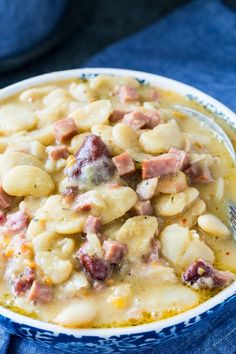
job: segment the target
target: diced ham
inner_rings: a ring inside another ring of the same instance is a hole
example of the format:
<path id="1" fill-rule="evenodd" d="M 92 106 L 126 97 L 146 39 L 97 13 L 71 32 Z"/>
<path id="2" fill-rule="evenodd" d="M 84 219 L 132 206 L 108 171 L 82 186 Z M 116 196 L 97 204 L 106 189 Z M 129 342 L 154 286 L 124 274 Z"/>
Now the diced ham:
<path id="1" fill-rule="evenodd" d="M 157 177 L 155 177 L 141 181 L 137 186 L 136 191 L 140 199 L 144 200 L 148 200 L 152 198 L 155 194 L 158 181 L 159 178 Z"/>
<path id="2" fill-rule="evenodd" d="M 47 303 L 51 301 L 53 296 L 53 288 L 45 284 L 40 283 L 39 281 L 35 280 L 32 285 L 30 289 L 29 293 L 27 297 L 28 300 L 33 302 L 42 304 Z"/>
<path id="3" fill-rule="evenodd" d="M 148 128 L 152 129 L 153 128 L 159 124 L 161 119 L 157 112 L 153 111 L 145 112 L 145 113 L 138 111 L 132 111 L 124 116 L 123 121 L 123 123 L 129 126 L 134 130 L 137 130 L 143 128 Z"/>
<path id="4" fill-rule="evenodd" d="M 128 153 L 129 152 L 125 152 L 121 154 L 116 156 L 112 159 L 117 169 L 118 173 L 120 176 L 127 175 L 127 174 L 135 172 L 135 165 L 131 157 Z"/>
<path id="5" fill-rule="evenodd" d="M 78 194 L 79 193 L 79 189 L 78 186 L 67 186 L 65 190 L 62 194 L 63 194 L 64 201 L 69 204 L 71 204 L 74 200 Z"/>
<path id="6" fill-rule="evenodd" d="M 149 117 L 145 114 L 139 111 L 133 111 L 125 115 L 122 122 L 127 125 L 134 130 L 138 130 L 138 129 L 142 128 L 149 123 Z"/>
<path id="7" fill-rule="evenodd" d="M 0 210 L 0 225 L 3 225 L 6 221 L 6 217 L 3 211 Z"/>
<path id="8" fill-rule="evenodd" d="M 126 112 L 124 111 L 114 110 L 111 115 L 110 114 L 109 120 L 111 123 L 115 123 L 121 120 L 125 116 Z"/>
<path id="9" fill-rule="evenodd" d="M 197 164 L 193 164 L 183 171 L 189 176 L 191 183 L 201 184 L 205 184 L 214 182 L 214 180 L 211 174 L 209 167 L 199 167 Z"/>
<path id="10" fill-rule="evenodd" d="M 54 124 L 54 133 L 56 138 L 59 142 L 63 143 L 68 140 L 67 139 L 71 138 L 75 135 L 77 134 L 78 129 L 74 122 L 73 118 L 66 118 L 56 121 Z"/>
<path id="11" fill-rule="evenodd" d="M 159 240 L 155 238 L 154 237 L 151 241 L 151 251 L 148 256 L 145 257 L 144 260 L 146 263 L 150 263 L 153 262 L 158 261 L 160 257 L 159 252 L 161 248 L 161 244 Z"/>
<path id="12" fill-rule="evenodd" d="M 95 217 L 91 215 L 89 215 L 87 219 L 86 223 L 84 227 L 84 233 L 88 234 L 88 233 L 92 234 L 96 234 L 100 233 L 101 229 L 101 219 L 97 217 Z"/>
<path id="13" fill-rule="evenodd" d="M 235 276 L 231 273 L 227 271 L 220 271 L 216 269 L 209 263 L 199 258 L 198 260 L 191 264 L 182 275 L 183 282 L 196 289 L 206 289 L 221 288 L 226 286 L 230 284 L 234 280 Z"/>
<path id="14" fill-rule="evenodd" d="M 67 147 L 64 145 L 54 145 L 56 146 L 51 146 L 47 147 L 47 151 L 50 158 L 55 161 L 64 158 L 62 159 L 66 159 L 68 157 L 69 153 Z"/>
<path id="15" fill-rule="evenodd" d="M 15 277 L 12 281 L 13 291 L 17 296 L 21 295 L 29 290 L 35 278 L 35 272 L 32 268 L 28 267 L 26 267 L 23 274 L 20 275 Z"/>
<path id="16" fill-rule="evenodd" d="M 27 227 L 28 222 L 28 218 L 26 214 L 21 211 L 19 211 L 12 214 L 7 215 L 7 219 L 5 225 L 6 231 L 9 232 L 17 232 L 21 231 Z"/>
<path id="17" fill-rule="evenodd" d="M 91 255 L 81 252 L 81 248 L 77 254 L 77 258 L 78 256 L 81 265 L 86 273 L 94 280 L 103 281 L 107 279 L 111 274 L 112 270 L 111 266 L 108 262 L 103 259 L 98 257 L 95 255 Z"/>
<path id="18" fill-rule="evenodd" d="M 189 162 L 189 156 L 185 151 L 177 149 L 178 148 L 171 148 L 168 153 L 173 154 L 171 155 L 175 156 L 179 163 L 180 168 L 179 169 L 181 170 L 187 167 Z"/>
<path id="19" fill-rule="evenodd" d="M 3 210 L 9 207 L 10 206 L 11 206 L 13 199 L 13 197 L 7 194 L 2 188 L 2 186 L 0 186 L 0 210 Z"/>
<path id="20" fill-rule="evenodd" d="M 118 241 L 109 239 L 103 242 L 104 258 L 107 261 L 111 264 L 113 264 L 118 265 L 125 256 L 127 253 L 127 246 Z"/>
<path id="21" fill-rule="evenodd" d="M 114 175 L 115 171 L 115 166 L 111 158 L 110 153 L 107 147 L 104 143 L 101 138 L 93 134 L 91 134 L 85 138 L 80 148 L 75 155 L 76 161 L 71 167 L 67 169 L 67 173 L 69 177 L 78 178 L 82 178 L 83 180 L 87 180 L 86 168 L 90 167 L 89 168 L 89 172 L 90 178 L 92 183 L 97 184 L 107 181 Z"/>
<path id="22" fill-rule="evenodd" d="M 149 97 L 151 101 L 155 101 L 159 99 L 160 99 L 160 95 L 159 92 L 155 91 L 157 90 L 151 89 L 149 92 Z"/>
<path id="23" fill-rule="evenodd" d="M 143 201 L 139 201 L 135 204 L 134 208 L 133 208 L 136 215 L 153 215 L 153 208 L 151 204 L 150 200 L 147 200 Z"/>
<path id="24" fill-rule="evenodd" d="M 118 88 L 118 94 L 119 98 L 122 103 L 132 101 L 137 101 L 139 97 L 138 98 L 138 94 L 135 88 L 131 87 L 127 85 L 123 85 Z"/>
<path id="25" fill-rule="evenodd" d="M 155 127 L 160 124 L 161 120 L 161 118 L 157 111 L 151 111 L 150 109 L 150 111 L 146 113 L 146 117 L 147 116 L 149 120 L 147 124 L 143 127 L 146 128 L 153 129 Z"/>
<path id="26" fill-rule="evenodd" d="M 175 173 L 180 170 L 186 165 L 188 158 L 188 156 L 185 151 L 180 150 L 176 149 L 170 149 L 170 151 L 157 157 L 152 158 L 148 160 L 144 160 L 142 163 L 142 178 L 144 179 L 156 177 L 173 173 Z"/>

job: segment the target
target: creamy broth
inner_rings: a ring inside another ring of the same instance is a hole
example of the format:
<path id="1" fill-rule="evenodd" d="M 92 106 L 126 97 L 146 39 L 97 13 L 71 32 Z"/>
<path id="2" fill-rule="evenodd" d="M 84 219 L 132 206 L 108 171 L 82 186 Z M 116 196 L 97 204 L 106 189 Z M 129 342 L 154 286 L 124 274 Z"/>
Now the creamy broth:
<path id="1" fill-rule="evenodd" d="M 145 323 L 173 316 L 196 306 L 213 296 L 233 281 L 236 273 L 236 244 L 231 234 L 227 216 L 226 201 L 230 199 L 236 202 L 236 169 L 223 143 L 219 142 L 209 129 L 173 108 L 174 104 L 183 104 L 209 115 L 210 113 L 199 104 L 176 93 L 141 84 L 136 79 L 105 76 L 99 76 L 86 80 L 77 79 L 31 88 L 0 102 L 0 177 L 1 181 L 0 200 L 0 277 L 0 301 L 3 306 L 38 319 L 68 327 L 115 327 Z M 230 132 L 230 137 L 235 141 L 234 133 Z"/>

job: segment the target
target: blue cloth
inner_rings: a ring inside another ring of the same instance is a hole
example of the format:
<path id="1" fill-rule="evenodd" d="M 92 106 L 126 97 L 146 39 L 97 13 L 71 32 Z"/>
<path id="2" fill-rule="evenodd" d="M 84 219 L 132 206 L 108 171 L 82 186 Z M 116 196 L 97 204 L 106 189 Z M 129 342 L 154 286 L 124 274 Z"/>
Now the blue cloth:
<path id="1" fill-rule="evenodd" d="M 219 99 L 236 111 L 236 102 L 235 98 L 236 84 L 236 13 L 217 0 L 197 0 L 179 9 L 162 20 L 143 31 L 108 48 L 90 60 L 85 66 L 120 67 L 146 71 L 167 76 L 187 83 L 197 87 Z M 178 354 L 187 353 L 202 354 L 206 353 L 217 354 L 231 354 L 236 353 L 236 301 L 226 306 L 224 312 L 207 321 L 189 335 L 159 345 L 153 349 L 152 354 Z M 0 354 L 19 354 L 62 354 L 62 352 L 51 349 L 50 351 L 39 345 L 10 335 L 0 328 Z"/>
<path id="2" fill-rule="evenodd" d="M 57 24 L 64 12 L 67 0 L 29 0 L 25 1 L 13 0 L 0 0 L 0 59 L 11 58 L 17 55 L 33 49 L 50 34 Z M 24 7 L 22 11 L 22 6 Z"/>
<path id="3" fill-rule="evenodd" d="M 218 0 L 197 0 L 185 6 L 178 9 L 161 21 L 136 34 L 109 47 L 94 57 L 86 63 L 86 66 L 93 67 L 111 67 L 132 69 L 145 71 L 166 76 L 194 86 L 202 90 L 223 102 L 236 112 L 236 101 L 235 97 L 236 87 L 236 12 Z"/>

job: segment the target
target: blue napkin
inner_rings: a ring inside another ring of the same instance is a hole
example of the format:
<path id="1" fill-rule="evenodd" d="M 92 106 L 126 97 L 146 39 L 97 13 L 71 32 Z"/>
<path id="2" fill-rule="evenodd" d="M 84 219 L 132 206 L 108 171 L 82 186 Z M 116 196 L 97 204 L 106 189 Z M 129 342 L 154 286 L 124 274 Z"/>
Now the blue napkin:
<path id="1" fill-rule="evenodd" d="M 184 82 L 199 88 L 222 101 L 231 108 L 236 110 L 236 101 L 235 97 L 236 87 L 236 13 L 218 0 L 196 0 L 172 13 L 161 21 L 142 31 L 106 49 L 87 62 L 85 66 L 119 67 L 146 71 L 167 76 Z M 236 300 L 227 305 L 223 312 L 213 319 L 208 320 L 189 335 L 159 345 L 153 349 L 152 354 L 212 353 L 232 354 L 236 352 Z M 0 354 L 19 354 L 62 354 L 62 352 L 51 349 L 50 351 L 42 346 L 8 334 L 0 328 Z M 146 353 L 139 351 L 139 354 Z"/>

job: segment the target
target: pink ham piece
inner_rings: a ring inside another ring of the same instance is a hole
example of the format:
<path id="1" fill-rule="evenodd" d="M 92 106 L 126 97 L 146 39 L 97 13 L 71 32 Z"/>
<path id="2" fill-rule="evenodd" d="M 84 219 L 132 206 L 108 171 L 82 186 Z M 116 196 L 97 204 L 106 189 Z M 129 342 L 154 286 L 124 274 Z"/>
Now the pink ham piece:
<path id="1" fill-rule="evenodd" d="M 35 280 L 32 285 L 30 289 L 29 293 L 27 297 L 28 300 L 33 302 L 42 304 L 47 303 L 51 301 L 53 296 L 53 288 L 44 284 L 40 283 L 39 281 Z"/>
<path id="2" fill-rule="evenodd" d="M 160 117 L 156 112 L 152 111 L 147 112 L 145 113 L 138 111 L 134 111 L 125 115 L 123 119 L 123 123 L 129 126 L 134 130 L 137 130 L 143 128 L 148 128 L 152 129 L 160 123 Z"/>
<path id="3" fill-rule="evenodd" d="M 34 269 L 30 268 L 31 267 L 26 267 L 23 274 L 22 274 L 18 276 L 12 281 L 13 289 L 14 293 L 18 296 L 21 295 L 30 289 L 35 278 L 35 273 Z"/>
<path id="4" fill-rule="evenodd" d="M 48 153 L 50 159 L 57 161 L 57 160 L 62 159 L 66 159 L 68 157 L 69 153 L 67 147 L 64 145 L 56 145 L 54 146 L 50 146 L 46 149 Z"/>
<path id="5" fill-rule="evenodd" d="M 56 140 L 62 143 L 66 142 L 69 138 L 71 138 L 76 134 L 78 130 L 77 127 L 74 122 L 73 118 L 66 118 L 56 121 L 54 124 L 54 132 Z"/>
<path id="6" fill-rule="evenodd" d="M 63 190 L 62 196 L 63 194 L 63 198 L 66 203 L 71 204 L 74 200 L 78 194 L 79 193 L 79 189 L 78 186 L 67 186 L 65 190 L 64 192 Z"/>
<path id="7" fill-rule="evenodd" d="M 86 223 L 84 227 L 84 233 L 89 234 L 96 234 L 100 233 L 101 229 L 101 219 L 97 217 L 91 216 L 93 215 L 89 215 L 87 219 Z"/>
<path id="8" fill-rule="evenodd" d="M 150 199 L 155 195 L 156 191 L 157 184 L 159 179 L 158 177 L 153 177 L 155 178 L 146 179 L 142 181 L 137 185 L 136 192 L 141 200 L 148 200 Z"/>
<path id="9" fill-rule="evenodd" d="M 205 289 L 222 288 L 229 285 L 235 278 L 234 274 L 230 272 L 226 271 L 220 271 L 216 269 L 209 263 L 208 263 L 202 259 L 198 259 L 198 260 L 191 264 L 186 270 L 183 274 L 182 277 L 183 282 L 187 284 L 195 289 Z"/>
<path id="10" fill-rule="evenodd" d="M 110 114 L 109 120 L 111 123 L 115 123 L 121 120 L 125 116 L 126 112 L 117 110 L 114 110 L 111 115 Z"/>
<path id="11" fill-rule="evenodd" d="M 152 216 L 153 214 L 153 208 L 151 204 L 150 200 L 147 200 L 143 201 L 139 201 L 135 204 L 134 208 L 133 208 L 136 215 L 147 215 Z"/>
<path id="12" fill-rule="evenodd" d="M 11 206 L 13 199 L 13 197 L 7 194 L 2 188 L 2 186 L 0 186 L 0 210 L 2 210 L 6 209 Z"/>
<path id="13" fill-rule="evenodd" d="M 136 130 L 143 128 L 143 127 L 149 123 L 149 117 L 143 113 L 139 111 L 133 111 L 125 115 L 122 122 L 130 127 L 131 129 Z"/>
<path id="14" fill-rule="evenodd" d="M 129 152 L 125 152 L 121 154 L 112 158 L 113 162 L 115 165 L 117 169 L 119 176 L 127 175 L 127 174 L 135 172 L 135 165 L 131 157 L 128 153 Z"/>
<path id="15" fill-rule="evenodd" d="M 28 218 L 26 214 L 21 211 L 19 211 L 12 214 L 7 215 L 7 219 L 5 225 L 6 231 L 15 233 L 21 231 L 27 227 L 28 222 Z"/>
<path id="16" fill-rule="evenodd" d="M 132 101 L 137 101 L 139 97 L 138 98 L 138 94 L 135 88 L 131 87 L 127 85 L 123 85 L 118 88 L 118 94 L 119 98 L 122 103 Z"/>
<path id="17" fill-rule="evenodd" d="M 3 211 L 0 210 L 0 225 L 1 225 L 5 224 L 6 220 L 6 217 Z"/>
<path id="18" fill-rule="evenodd" d="M 184 172 L 189 176 L 191 183 L 196 184 L 206 184 L 214 182 L 214 180 L 211 174 L 211 172 L 209 168 L 207 167 L 200 167 L 196 165 L 198 164 L 192 164 L 191 166 L 186 169 L 185 170 Z"/>
<path id="19" fill-rule="evenodd" d="M 156 177 L 173 173 L 175 173 L 180 170 L 184 168 L 187 163 L 188 160 L 188 156 L 185 151 L 173 148 L 169 150 L 169 152 L 153 158 L 149 160 L 144 160 L 142 163 L 142 178 L 144 179 Z"/>
<path id="20" fill-rule="evenodd" d="M 127 253 L 127 246 L 118 241 L 110 239 L 108 239 L 103 242 L 104 258 L 107 261 L 111 264 L 118 265 L 125 256 Z"/>

